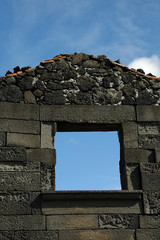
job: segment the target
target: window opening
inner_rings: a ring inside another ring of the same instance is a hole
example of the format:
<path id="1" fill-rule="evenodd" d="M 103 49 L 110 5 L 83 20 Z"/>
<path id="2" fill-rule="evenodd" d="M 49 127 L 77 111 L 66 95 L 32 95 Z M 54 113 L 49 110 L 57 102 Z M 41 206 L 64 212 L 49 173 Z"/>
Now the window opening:
<path id="1" fill-rule="evenodd" d="M 120 157 L 120 146 L 117 132 L 115 131 L 113 132 L 57 132 L 55 138 L 55 145 L 57 158 L 56 165 L 56 190 L 121 190 L 120 177 L 119 165 Z"/>

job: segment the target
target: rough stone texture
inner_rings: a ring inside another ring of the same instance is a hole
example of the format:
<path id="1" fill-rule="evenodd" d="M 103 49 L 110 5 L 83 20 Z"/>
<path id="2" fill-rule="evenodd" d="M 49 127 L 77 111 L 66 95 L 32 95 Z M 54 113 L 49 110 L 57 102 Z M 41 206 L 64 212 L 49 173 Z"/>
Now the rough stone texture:
<path id="1" fill-rule="evenodd" d="M 160 214 L 160 192 L 153 191 L 155 192 L 149 191 L 151 192 L 145 192 L 143 193 L 144 209 L 145 214 Z"/>
<path id="2" fill-rule="evenodd" d="M 156 216 L 140 216 L 140 228 L 148 229 L 152 229 L 156 228 L 160 229 L 160 216 L 158 215 Z"/>
<path id="3" fill-rule="evenodd" d="M 123 129 L 123 139 L 124 147 L 127 148 L 137 148 L 138 146 L 138 141 L 137 126 L 134 122 L 128 122 L 126 123 L 127 122 L 123 123 L 122 127 Z"/>
<path id="4" fill-rule="evenodd" d="M 126 166 L 127 183 L 127 189 L 130 190 L 136 190 L 141 189 L 140 180 L 140 175 L 139 164 L 133 163 L 128 163 Z"/>
<path id="5" fill-rule="evenodd" d="M 30 214 L 38 208 L 38 203 L 39 193 L 37 192 L 15 192 L 9 193 L 0 193 L 0 214 L 5 215 L 14 215 L 18 214 L 21 215 L 26 214 Z M 35 207 L 35 203 L 36 201 L 36 205 Z M 40 209 L 40 204 L 39 207 Z"/>
<path id="6" fill-rule="evenodd" d="M 1 103 L 0 101 L 0 118 L 24 119 L 25 120 L 39 120 L 39 106 L 35 105 L 25 104 L 7 103 Z"/>
<path id="7" fill-rule="evenodd" d="M 124 121 L 131 121 L 135 120 L 135 115 L 134 108 L 130 106 L 78 106 L 73 106 L 75 105 L 69 106 L 58 106 L 54 105 L 56 106 L 40 106 L 40 117 L 41 121 L 56 121 L 78 122 L 99 123 L 120 123 Z"/>
<path id="8" fill-rule="evenodd" d="M 100 228 L 107 228 L 105 229 L 114 228 L 112 229 L 119 228 L 134 229 L 138 228 L 138 216 L 134 215 L 112 214 L 114 215 L 109 214 L 111 215 L 107 214 L 109 215 L 100 215 L 99 218 L 99 224 Z"/>
<path id="9" fill-rule="evenodd" d="M 41 148 L 45 148 L 54 149 L 54 138 L 56 131 L 56 124 L 52 122 L 53 123 L 42 122 L 41 125 Z"/>
<path id="10" fill-rule="evenodd" d="M 44 149 L 28 149 L 27 152 L 27 160 L 30 161 L 42 162 L 47 163 L 53 163 L 55 166 L 56 162 L 56 153 L 55 149 L 46 149 L 42 148 Z"/>
<path id="11" fill-rule="evenodd" d="M 26 160 L 26 152 L 25 148 L 21 147 L 0 147 L 0 162 L 20 162 L 18 161 L 22 162 Z"/>
<path id="12" fill-rule="evenodd" d="M 112 230 L 78 230 L 80 231 L 72 230 L 64 230 L 59 232 L 59 240 L 80 240 L 88 239 L 95 240 L 99 239 L 100 240 L 121 240 L 119 239 L 128 240 L 134 240 L 134 230 L 119 230 L 115 229 L 114 231 Z"/>
<path id="13" fill-rule="evenodd" d="M 128 163 L 133 163 L 148 162 L 154 162 L 155 160 L 154 152 L 150 150 L 136 149 L 132 149 L 132 148 L 130 149 L 125 149 L 124 152 L 125 162 Z"/>
<path id="14" fill-rule="evenodd" d="M 14 233 L 13 231 L 0 231 L 0 239 L 3 240 L 15 240 Z"/>
<path id="15" fill-rule="evenodd" d="M 91 229 L 98 228 L 98 217 L 95 215 L 70 215 L 72 216 L 66 215 L 60 215 L 58 216 L 54 215 L 56 216 L 47 216 L 47 230 L 52 230 L 69 229 Z"/>
<path id="16" fill-rule="evenodd" d="M 157 229 L 152 229 L 154 230 L 148 229 L 145 229 L 141 230 L 137 230 L 136 234 L 137 240 L 159 240 L 160 234 L 160 228 L 159 230 Z"/>
<path id="17" fill-rule="evenodd" d="M 158 106 L 137 106 L 137 120 L 142 122 L 143 121 L 148 122 L 146 121 L 151 122 L 160 121 L 160 107 Z"/>
<path id="18" fill-rule="evenodd" d="M 41 189 L 44 190 L 55 190 L 55 164 L 53 163 L 41 163 L 41 173 L 40 177 L 41 181 Z"/>
<path id="19" fill-rule="evenodd" d="M 15 161 L 16 162 L 12 161 L 14 162 L 0 162 L 0 171 L 3 172 L 14 172 L 12 171 L 18 172 L 16 171 L 21 172 L 33 172 L 38 171 L 36 172 L 40 171 L 40 163 L 38 162 L 26 162 L 28 161 L 23 162 L 19 162 Z"/>
<path id="20" fill-rule="evenodd" d="M 7 191 L 5 190 L 12 191 L 39 191 L 40 189 L 40 174 L 37 172 L 0 172 L 0 180 L 1 178 L 0 185 L 0 191 Z"/>
<path id="21" fill-rule="evenodd" d="M 160 191 L 160 163 L 145 163 L 147 164 L 142 163 L 141 166 L 141 171 L 142 185 L 142 189 L 145 191 L 149 190 L 154 191 L 154 190 L 156 191 Z"/>
<path id="22" fill-rule="evenodd" d="M 4 132 L 0 132 L 0 147 L 4 146 L 5 145 L 6 135 Z"/>
<path id="23" fill-rule="evenodd" d="M 7 133 L 7 146 L 20 146 L 28 148 L 39 148 L 40 146 L 40 137 L 39 135 L 27 134 L 10 133 Z"/>
<path id="24" fill-rule="evenodd" d="M 41 216 L 35 215 L 21 215 L 17 216 L 1 216 L 1 219 L 0 230 L 4 231 L 5 230 L 40 230 L 45 230 L 45 216 L 39 215 Z"/>
<path id="25" fill-rule="evenodd" d="M 58 240 L 58 232 L 54 231 L 16 231 L 15 234 L 15 239 L 13 240 L 23 240 L 21 239 L 26 240 Z"/>
<path id="26" fill-rule="evenodd" d="M 30 121 L 18 120 L 4 119 L 0 119 L 0 131 L 8 132 L 19 133 L 27 133 L 36 134 L 40 134 L 40 123 L 37 121 Z"/>

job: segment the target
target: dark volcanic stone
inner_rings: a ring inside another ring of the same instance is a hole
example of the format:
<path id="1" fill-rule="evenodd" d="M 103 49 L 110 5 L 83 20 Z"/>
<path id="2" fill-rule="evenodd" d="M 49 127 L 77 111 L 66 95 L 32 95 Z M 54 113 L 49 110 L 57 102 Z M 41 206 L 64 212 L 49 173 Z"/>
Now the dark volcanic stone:
<path id="1" fill-rule="evenodd" d="M 60 91 L 50 92 L 46 92 L 44 93 L 45 97 L 44 99 L 47 104 L 54 104 L 61 105 L 65 103 L 66 101 L 65 96 L 64 98 L 63 92 L 59 90 Z"/>
<path id="2" fill-rule="evenodd" d="M 123 91 L 126 96 L 129 96 L 135 93 L 135 91 L 133 87 L 132 88 L 131 84 L 127 84 L 123 87 Z"/>
<path id="3" fill-rule="evenodd" d="M 139 91 L 138 98 L 136 100 L 137 105 L 148 105 L 156 103 L 158 99 L 158 97 L 153 96 L 153 95 L 145 90 L 144 90 L 140 92 Z"/>
<path id="4" fill-rule="evenodd" d="M 104 77 L 103 79 L 102 86 L 105 88 L 110 88 L 110 83 L 112 82 L 112 78 L 108 76 L 109 77 Z"/>
<path id="5" fill-rule="evenodd" d="M 78 93 L 73 95 L 73 94 L 68 95 L 68 99 L 71 103 L 80 105 L 80 104 L 84 104 L 85 106 L 85 104 L 89 105 L 92 104 L 92 95 L 88 93 L 86 93 L 78 92 Z"/>
<path id="6" fill-rule="evenodd" d="M 16 102 L 14 103 L 19 102 L 23 99 L 23 94 L 19 87 L 18 87 L 14 85 L 11 85 L 7 86 L 4 90 L 4 92 L 5 100 L 11 102 Z"/>
<path id="7" fill-rule="evenodd" d="M 66 61 L 63 59 L 61 59 L 57 61 L 56 65 L 55 65 L 57 70 L 60 70 L 65 71 L 69 70 L 70 66 L 69 68 L 68 62 L 67 64 Z"/>
<path id="8" fill-rule="evenodd" d="M 143 74 L 145 74 L 144 70 L 142 69 L 137 69 L 137 71 Z"/>
<path id="9" fill-rule="evenodd" d="M 20 67 L 18 66 L 17 65 L 14 69 L 13 67 L 14 73 L 18 73 L 16 72 L 20 71 Z"/>
<path id="10" fill-rule="evenodd" d="M 62 84 L 56 83 L 52 81 L 49 81 L 47 85 L 47 88 L 53 90 L 59 90 L 63 89 L 63 88 Z"/>
<path id="11" fill-rule="evenodd" d="M 8 70 L 5 75 L 10 74 L 12 74 L 12 72 Z"/>
<path id="12" fill-rule="evenodd" d="M 77 84 L 80 90 L 83 91 L 88 91 L 92 89 L 95 85 L 95 84 L 94 80 L 90 77 L 86 76 L 82 76 L 77 79 Z"/>
<path id="13" fill-rule="evenodd" d="M 22 66 L 21 71 L 24 72 L 32 67 L 30 66 L 25 66 L 27 67 L 23 67 Z"/>
<path id="14" fill-rule="evenodd" d="M 75 53 L 72 59 L 72 64 L 75 65 L 81 65 L 83 61 L 87 60 L 88 58 L 88 56 L 87 55 L 83 53 L 78 53 L 80 54 L 76 53 Z"/>
<path id="15" fill-rule="evenodd" d="M 101 65 L 100 64 L 98 61 L 92 60 L 88 60 L 83 63 L 83 67 L 88 68 L 97 68 Z"/>
<path id="16" fill-rule="evenodd" d="M 19 86 L 21 90 L 31 90 L 33 87 L 32 83 L 33 81 L 33 77 L 29 76 L 26 76 L 26 77 L 19 80 L 18 85 Z"/>
<path id="17" fill-rule="evenodd" d="M 39 80 L 38 79 L 35 85 L 39 90 L 44 91 L 45 87 L 43 82 Z"/>
<path id="18" fill-rule="evenodd" d="M 42 91 L 38 89 L 37 88 L 34 92 L 34 95 L 37 97 L 41 97 L 43 95 L 43 91 Z"/>
<path id="19" fill-rule="evenodd" d="M 64 79 L 67 80 L 72 79 L 76 79 L 77 78 L 77 74 L 75 70 L 66 69 L 63 74 L 64 75 Z"/>

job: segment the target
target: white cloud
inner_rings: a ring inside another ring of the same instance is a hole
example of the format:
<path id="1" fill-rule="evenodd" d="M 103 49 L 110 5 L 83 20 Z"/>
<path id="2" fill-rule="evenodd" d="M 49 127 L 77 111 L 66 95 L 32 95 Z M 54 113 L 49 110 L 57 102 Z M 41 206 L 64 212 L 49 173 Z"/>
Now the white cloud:
<path id="1" fill-rule="evenodd" d="M 146 74 L 151 73 L 157 77 L 160 77 L 160 58 L 156 55 L 154 55 L 150 57 L 146 57 L 138 58 L 134 59 L 128 66 L 129 68 L 133 68 L 136 69 L 140 68 L 144 70 Z"/>

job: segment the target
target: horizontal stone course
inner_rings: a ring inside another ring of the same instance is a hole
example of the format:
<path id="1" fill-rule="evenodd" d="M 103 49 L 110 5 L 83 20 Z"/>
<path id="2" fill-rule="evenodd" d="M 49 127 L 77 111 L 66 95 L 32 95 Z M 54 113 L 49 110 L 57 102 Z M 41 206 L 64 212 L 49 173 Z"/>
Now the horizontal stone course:
<path id="1" fill-rule="evenodd" d="M 15 238 L 14 231 L 0 231 L 0 239 L 3 240 L 15 240 Z"/>
<path id="2" fill-rule="evenodd" d="M 137 121 L 141 122 L 145 121 L 143 122 L 151 122 L 160 121 L 160 107 L 158 106 L 138 106 L 136 107 L 137 113 Z"/>
<path id="3" fill-rule="evenodd" d="M 126 148 L 125 150 L 124 148 L 124 152 L 125 162 L 128 163 L 135 163 L 150 162 L 154 162 L 155 160 L 154 151 L 152 150 L 146 150 L 135 148 L 136 149 L 132 148 Z"/>
<path id="4" fill-rule="evenodd" d="M 40 149 L 28 149 L 27 152 L 27 161 L 33 161 L 38 162 L 51 163 L 56 164 L 56 153 L 55 149 L 42 149 L 38 148 Z"/>
<path id="5" fill-rule="evenodd" d="M 135 122 L 126 122 L 122 124 L 122 130 L 123 140 L 124 148 L 138 148 L 138 139 L 137 126 Z"/>
<path id="6" fill-rule="evenodd" d="M 6 134 L 4 132 L 0 132 L 0 147 L 5 146 Z"/>
<path id="7" fill-rule="evenodd" d="M 59 240 L 58 237 L 58 232 L 54 231 L 17 231 L 15 232 L 15 236 L 14 240 L 23 240 L 21 239 L 26 240 Z"/>
<path id="8" fill-rule="evenodd" d="M 158 215 L 156 216 L 140 216 L 140 228 L 149 229 L 156 229 L 156 228 L 160 229 L 160 216 Z"/>
<path id="9" fill-rule="evenodd" d="M 38 105 L 28 104 L 12 103 L 4 102 L 0 102 L 0 118 L 18 119 L 31 120 L 39 120 L 39 107 Z"/>
<path id="10" fill-rule="evenodd" d="M 25 161 L 27 162 L 0 162 L 0 172 L 39 172 L 40 170 L 40 163 L 38 162 L 29 162 Z"/>
<path id="11" fill-rule="evenodd" d="M 155 191 L 151 191 L 151 190 L 149 191 L 147 193 L 147 191 L 143 193 L 143 194 L 144 210 L 145 214 L 160 214 L 160 190 L 159 192 Z"/>
<path id="12" fill-rule="evenodd" d="M 115 229 L 117 228 L 122 229 L 120 228 L 131 229 L 135 229 L 139 227 L 138 218 L 138 216 L 137 215 L 119 214 L 104 214 L 99 216 L 99 227 L 103 229 L 107 229 L 111 228 Z"/>
<path id="13" fill-rule="evenodd" d="M 44 105 L 40 106 L 40 120 L 43 121 L 60 121 L 73 122 L 77 122 L 82 123 L 80 122 L 97 123 L 120 123 L 124 121 L 131 121 L 135 120 L 135 114 L 134 107 L 130 106 L 106 106 L 108 105 L 100 106 L 84 106 L 86 105 L 78 106 L 73 105 L 61 106 L 55 106 L 57 105 L 52 106 L 48 105 L 49 106 L 42 106 Z"/>
<path id="14" fill-rule="evenodd" d="M 39 191 L 40 189 L 40 173 L 36 172 L 0 172 L 0 180 L 1 178 L 0 185 L 0 191 L 24 191 Z"/>
<path id="15" fill-rule="evenodd" d="M 72 230 L 63 230 L 59 231 L 59 240 L 82 240 L 86 239 L 99 240 L 121 240 L 119 239 L 128 240 L 134 240 L 134 230 L 125 230 L 123 229 L 119 230 L 116 229 L 112 230 L 78 230 L 80 231 Z"/>
<path id="16" fill-rule="evenodd" d="M 27 134 L 10 133 L 7 133 L 7 146 L 20 146 L 28 148 L 40 148 L 40 137 L 39 135 Z"/>
<path id="17" fill-rule="evenodd" d="M 39 194 L 41 193 L 35 192 L 14 192 L 4 193 L 0 192 L 0 214 L 5 215 L 17 215 L 17 214 L 21 215 L 26 214 L 31 214 L 33 210 L 34 211 L 36 210 L 35 207 L 35 203 L 37 204 L 36 208 L 38 208 L 38 202 Z M 39 207 L 40 209 L 40 204 Z"/>
<path id="18" fill-rule="evenodd" d="M 0 131 L 15 133 L 27 133 L 36 134 L 40 134 L 40 122 L 36 121 L 17 120 L 5 119 L 0 119 Z"/>
<path id="19" fill-rule="evenodd" d="M 137 240 L 159 240 L 160 234 L 160 229 L 145 229 L 141 230 L 139 228 L 136 232 L 136 236 Z"/>
<path id="20" fill-rule="evenodd" d="M 94 215 L 56 215 L 54 216 L 47 216 L 47 230 L 52 230 L 69 229 L 97 229 L 98 227 L 98 216 Z"/>
<path id="21" fill-rule="evenodd" d="M 22 215 L 20 216 L 1 216 L 1 219 L 0 230 L 4 231 L 5 230 L 45 230 L 45 216 L 39 215 Z"/>
<path id="22" fill-rule="evenodd" d="M 17 146 L 18 147 L 0 147 L 0 162 L 24 162 L 26 159 L 26 152 L 25 148 Z"/>

